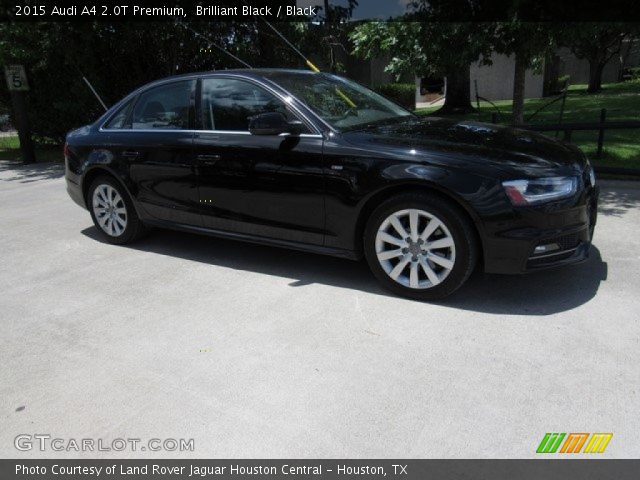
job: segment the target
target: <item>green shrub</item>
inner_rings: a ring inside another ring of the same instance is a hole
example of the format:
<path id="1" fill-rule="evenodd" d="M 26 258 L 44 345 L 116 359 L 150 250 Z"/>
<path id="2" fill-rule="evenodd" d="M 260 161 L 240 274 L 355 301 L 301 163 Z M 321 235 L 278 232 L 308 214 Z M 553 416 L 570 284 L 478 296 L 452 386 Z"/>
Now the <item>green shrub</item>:
<path id="1" fill-rule="evenodd" d="M 563 75 L 556 78 L 552 78 L 549 82 L 549 88 L 548 95 L 558 95 L 564 90 L 565 84 L 568 85 L 570 80 L 570 75 Z"/>
<path id="2" fill-rule="evenodd" d="M 630 80 L 640 80 L 640 67 L 634 67 L 628 69 L 631 76 Z"/>
<path id="3" fill-rule="evenodd" d="M 557 81 L 560 90 L 564 89 L 565 85 L 569 85 L 570 75 L 563 75 L 559 77 L 558 77 Z"/>
<path id="4" fill-rule="evenodd" d="M 393 100 L 406 108 L 411 110 L 415 109 L 415 85 L 408 83 L 389 83 L 378 86 L 375 90 L 379 93 Z"/>

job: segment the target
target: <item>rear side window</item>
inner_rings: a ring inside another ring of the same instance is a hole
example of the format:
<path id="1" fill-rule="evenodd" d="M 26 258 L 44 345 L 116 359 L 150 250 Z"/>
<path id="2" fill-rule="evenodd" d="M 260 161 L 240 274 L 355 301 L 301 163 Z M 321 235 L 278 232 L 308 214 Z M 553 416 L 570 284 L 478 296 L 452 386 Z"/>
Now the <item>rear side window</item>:
<path id="1" fill-rule="evenodd" d="M 225 78 L 205 78 L 202 82 L 202 105 L 203 125 L 205 130 L 239 131 L 248 131 L 250 117 L 258 114 L 270 112 L 280 112 L 289 120 L 295 120 L 295 116 L 284 102 L 270 92 L 248 81 Z"/>
<path id="2" fill-rule="evenodd" d="M 195 81 L 188 80 L 155 87 L 141 94 L 135 106 L 132 117 L 132 129 L 189 129 L 190 98 Z"/>
<path id="3" fill-rule="evenodd" d="M 133 104 L 133 99 L 121 107 L 113 117 L 105 124 L 103 128 L 108 129 L 122 129 L 126 128 L 126 122 Z"/>

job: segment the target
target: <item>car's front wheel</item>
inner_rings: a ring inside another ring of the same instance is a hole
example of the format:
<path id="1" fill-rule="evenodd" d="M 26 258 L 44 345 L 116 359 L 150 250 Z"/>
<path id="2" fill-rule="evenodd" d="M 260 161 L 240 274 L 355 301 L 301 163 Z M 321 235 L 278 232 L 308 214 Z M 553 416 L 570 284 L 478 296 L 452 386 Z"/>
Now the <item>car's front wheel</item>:
<path id="1" fill-rule="evenodd" d="M 367 261 L 376 278 L 387 288 L 398 294 L 422 300 L 433 300 L 449 296 L 466 281 L 476 264 L 477 250 L 475 233 L 470 222 L 460 210 L 450 202 L 438 196 L 425 193 L 411 193 L 393 197 L 380 205 L 371 214 L 364 233 L 364 248 Z"/>
<path id="2" fill-rule="evenodd" d="M 125 189 L 110 176 L 98 176 L 89 187 L 87 195 L 87 202 L 94 224 L 109 243 L 120 244 L 128 243 L 138 238 L 144 231 L 144 227 L 137 214 L 130 198 Z"/>

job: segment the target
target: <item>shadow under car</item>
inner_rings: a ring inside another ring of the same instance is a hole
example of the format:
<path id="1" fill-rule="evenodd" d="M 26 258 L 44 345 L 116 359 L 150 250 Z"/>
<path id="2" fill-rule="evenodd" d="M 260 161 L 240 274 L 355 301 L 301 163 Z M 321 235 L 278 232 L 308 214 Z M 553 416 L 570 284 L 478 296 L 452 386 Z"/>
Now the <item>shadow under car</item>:
<path id="1" fill-rule="evenodd" d="M 381 287 L 372 275 L 364 261 L 357 262 L 331 257 L 182 232 L 158 229 L 133 244 L 113 248 L 128 248 L 186 259 L 222 267 L 296 279 L 288 285 L 297 288 L 313 284 L 323 284 L 381 295 L 394 296 Z M 580 264 L 522 275 L 502 275 L 484 274 L 478 268 L 467 283 L 446 300 L 433 303 L 453 308 L 486 313 L 517 315 L 549 315 L 575 308 L 587 302 L 595 296 L 601 282 L 607 279 L 607 265 L 602 259 L 597 247 L 591 246 L 589 259 Z M 102 237 L 93 225 L 83 230 L 83 234 L 93 239 L 103 242 Z"/>

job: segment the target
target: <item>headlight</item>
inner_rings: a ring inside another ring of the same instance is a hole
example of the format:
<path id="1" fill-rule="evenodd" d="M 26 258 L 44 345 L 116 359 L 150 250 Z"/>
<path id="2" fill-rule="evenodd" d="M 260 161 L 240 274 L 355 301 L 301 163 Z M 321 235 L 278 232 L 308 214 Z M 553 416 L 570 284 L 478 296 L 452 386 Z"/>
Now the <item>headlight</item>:
<path id="1" fill-rule="evenodd" d="M 578 183 L 577 177 L 548 177 L 525 180 L 514 180 L 501 182 L 512 204 L 519 206 L 536 204 L 571 196 L 576 192 Z"/>

